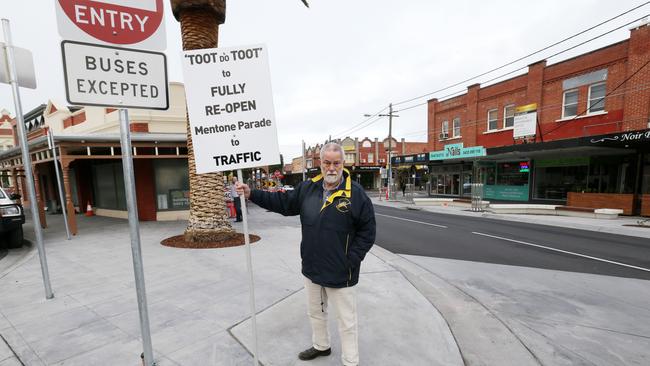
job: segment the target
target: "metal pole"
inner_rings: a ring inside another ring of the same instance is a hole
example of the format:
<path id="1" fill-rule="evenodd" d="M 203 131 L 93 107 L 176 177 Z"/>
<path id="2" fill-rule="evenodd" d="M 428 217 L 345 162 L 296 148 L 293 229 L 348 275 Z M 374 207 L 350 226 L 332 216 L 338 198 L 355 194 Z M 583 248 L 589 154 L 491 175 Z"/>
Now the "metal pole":
<path id="1" fill-rule="evenodd" d="M 302 142 L 302 180 L 305 181 L 306 179 L 306 162 L 305 143 L 303 139 Z"/>
<path id="2" fill-rule="evenodd" d="M 128 110 L 123 108 L 119 110 L 121 150 L 126 199 L 127 206 L 134 271 L 139 313 L 145 363 L 146 366 L 155 366 L 150 330 L 146 296 L 145 283 L 141 250 L 139 227 L 139 223 L 137 215 L 138 211 L 136 199 L 134 174 L 129 124 Z"/>
<path id="3" fill-rule="evenodd" d="M 7 56 L 8 74 L 12 89 L 14 102 L 16 110 L 16 117 L 23 164 L 28 191 L 32 218 L 36 239 L 36 244 L 39 255 L 40 262 L 45 291 L 46 299 L 52 299 L 54 295 L 51 288 L 45 250 L 44 245 L 38 205 L 36 201 L 36 194 L 29 150 L 26 134 L 17 78 L 16 67 L 14 57 L 14 52 L 11 39 L 10 24 L 9 19 L 2 19 L 2 25 L 5 41 L 5 52 Z"/>
<path id="4" fill-rule="evenodd" d="M 392 165 L 391 161 L 392 145 L 392 122 L 393 112 L 392 103 L 390 103 L 389 108 L 389 134 L 388 157 L 387 161 L 388 167 L 388 196 L 390 200 L 392 193 Z"/>
<path id="5" fill-rule="evenodd" d="M 57 156 L 56 147 L 54 141 L 53 135 L 50 129 L 48 129 L 48 143 L 49 147 L 52 151 L 53 155 L 53 159 L 57 181 L 57 182 L 62 209 L 67 238 L 69 241 L 71 238 L 67 216 L 66 207 L 65 197 L 63 191 L 62 183 L 58 166 L 58 160 Z"/>
<path id="6" fill-rule="evenodd" d="M 253 348 L 254 364 L 255 366 L 259 365 L 258 360 L 258 345 L 257 336 L 256 311 L 254 289 L 254 282 L 251 251 L 247 218 L 246 199 L 243 194 L 239 196 L 241 203 L 242 216 L 246 251 L 246 256 L 249 279 L 250 306 L 253 338 Z M 237 169 L 238 181 L 242 182 L 242 173 L 241 169 Z"/>

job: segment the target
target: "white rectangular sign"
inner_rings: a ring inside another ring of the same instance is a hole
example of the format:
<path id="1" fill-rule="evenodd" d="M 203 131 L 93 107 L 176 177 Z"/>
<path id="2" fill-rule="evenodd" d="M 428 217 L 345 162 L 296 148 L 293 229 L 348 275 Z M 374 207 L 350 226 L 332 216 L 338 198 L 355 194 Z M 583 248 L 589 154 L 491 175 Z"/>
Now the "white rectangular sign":
<path id="1" fill-rule="evenodd" d="M 61 45 L 63 57 L 64 73 L 67 100 L 70 104 L 81 105 L 109 106 L 119 108 L 168 109 L 168 90 L 166 58 L 163 53 L 133 50 L 114 47 L 93 45 L 75 42 L 64 41 Z"/>
<path id="2" fill-rule="evenodd" d="M 532 136 L 536 135 L 537 111 L 519 114 L 514 115 L 514 123 L 513 138 L 519 138 L 528 136 Z"/>
<path id="3" fill-rule="evenodd" d="M 29 50 L 13 46 L 14 54 L 14 63 L 16 68 L 18 85 L 25 88 L 36 89 L 36 83 L 34 66 L 32 54 Z M 0 42 L 0 82 L 8 84 L 10 83 L 9 77 L 8 60 L 8 55 L 6 51 L 6 47 L 4 43 Z"/>
<path id="4" fill-rule="evenodd" d="M 164 0 L 54 0 L 56 10 L 58 30 L 63 40 L 69 40 L 130 48 L 160 51 L 164 51 L 166 47 L 166 38 L 164 16 Z"/>
<path id="5" fill-rule="evenodd" d="M 280 163 L 277 135 L 277 122 L 275 118 L 268 62 L 267 48 L 264 44 L 244 47 L 205 49 L 182 52 L 183 73 L 185 81 L 188 112 L 196 163 L 197 174 L 204 173 L 240 169 Z"/>

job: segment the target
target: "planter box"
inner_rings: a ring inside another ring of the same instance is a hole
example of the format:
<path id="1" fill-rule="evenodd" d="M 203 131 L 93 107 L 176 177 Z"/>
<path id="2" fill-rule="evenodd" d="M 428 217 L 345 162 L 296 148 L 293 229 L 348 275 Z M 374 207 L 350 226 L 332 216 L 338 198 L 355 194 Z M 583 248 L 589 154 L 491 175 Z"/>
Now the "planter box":
<path id="1" fill-rule="evenodd" d="M 606 208 L 611 209 L 622 209 L 624 215 L 632 215 L 634 202 L 634 194 L 618 194 L 596 193 L 585 193 L 569 192 L 567 199 L 567 206 L 584 207 L 598 209 Z"/>

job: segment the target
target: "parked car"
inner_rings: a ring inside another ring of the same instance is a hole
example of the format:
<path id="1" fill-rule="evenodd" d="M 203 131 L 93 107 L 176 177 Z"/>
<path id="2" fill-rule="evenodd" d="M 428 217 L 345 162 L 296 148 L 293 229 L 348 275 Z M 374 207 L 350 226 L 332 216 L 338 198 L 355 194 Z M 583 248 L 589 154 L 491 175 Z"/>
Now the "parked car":
<path id="1" fill-rule="evenodd" d="M 14 201 L 20 199 L 20 195 L 16 194 L 9 195 L 4 189 L 0 188 L 0 234 L 1 240 L 0 245 L 10 248 L 20 248 L 23 243 L 23 226 L 25 219 L 23 207 L 19 204 Z"/>

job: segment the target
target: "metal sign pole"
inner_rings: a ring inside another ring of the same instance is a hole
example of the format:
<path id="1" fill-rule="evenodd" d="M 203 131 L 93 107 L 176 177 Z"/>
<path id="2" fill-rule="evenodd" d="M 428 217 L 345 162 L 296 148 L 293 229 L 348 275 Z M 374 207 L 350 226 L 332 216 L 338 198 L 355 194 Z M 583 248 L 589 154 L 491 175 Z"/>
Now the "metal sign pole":
<path id="1" fill-rule="evenodd" d="M 243 224 L 245 243 L 246 251 L 247 269 L 248 267 L 250 294 L 250 304 L 253 340 L 253 348 L 254 364 L 255 366 L 259 365 L 258 360 L 258 345 L 257 336 L 256 315 L 256 311 L 254 289 L 254 282 L 252 260 L 249 235 L 247 216 L 246 200 L 244 195 L 240 195 Z M 243 182 L 242 174 L 242 170 L 238 168 L 237 173 L 239 182 Z"/>
<path id="2" fill-rule="evenodd" d="M 59 170 L 58 165 L 58 160 L 57 156 L 56 147 L 54 141 L 53 135 L 50 129 L 48 129 L 48 136 L 47 134 L 48 142 L 48 147 L 52 150 L 53 158 L 58 187 L 60 199 L 66 232 L 67 240 L 71 240 L 71 236 L 68 221 L 66 210 L 65 197 L 63 191 L 61 179 Z"/>
<path id="3" fill-rule="evenodd" d="M 146 366 L 155 366 L 151 337 L 147 305 L 140 239 L 137 203 L 136 201 L 135 184 L 130 134 L 128 110 L 123 108 L 119 112 L 120 125 L 121 149 L 124 179 L 126 199 L 129 220 L 132 255 L 134 270 L 139 313 L 144 355 Z"/>
<path id="4" fill-rule="evenodd" d="M 45 291 L 46 299 L 52 299 L 54 295 L 51 288 L 45 250 L 43 240 L 42 230 L 36 197 L 31 161 L 25 128 L 21 102 L 20 98 L 14 54 L 11 38 L 10 25 L 9 20 L 2 18 L 2 25 L 5 41 L 5 52 L 7 56 L 8 74 L 13 93 L 13 97 L 16 110 L 16 117 L 24 171 L 28 190 L 31 209 L 32 220 L 36 238 L 36 244 L 39 255 L 40 262 Z"/>

